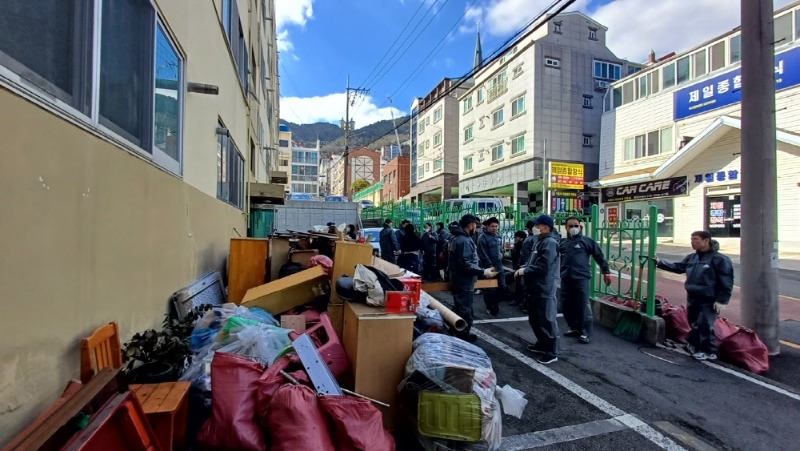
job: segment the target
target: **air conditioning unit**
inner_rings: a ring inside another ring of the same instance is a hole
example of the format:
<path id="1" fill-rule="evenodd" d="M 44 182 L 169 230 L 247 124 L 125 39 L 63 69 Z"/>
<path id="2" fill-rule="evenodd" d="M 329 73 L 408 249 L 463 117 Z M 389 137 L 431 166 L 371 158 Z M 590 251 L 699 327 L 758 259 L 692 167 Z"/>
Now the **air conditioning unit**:
<path id="1" fill-rule="evenodd" d="M 602 91 L 600 92 L 607 90 L 609 86 L 609 82 L 600 80 L 595 80 L 595 91 Z"/>

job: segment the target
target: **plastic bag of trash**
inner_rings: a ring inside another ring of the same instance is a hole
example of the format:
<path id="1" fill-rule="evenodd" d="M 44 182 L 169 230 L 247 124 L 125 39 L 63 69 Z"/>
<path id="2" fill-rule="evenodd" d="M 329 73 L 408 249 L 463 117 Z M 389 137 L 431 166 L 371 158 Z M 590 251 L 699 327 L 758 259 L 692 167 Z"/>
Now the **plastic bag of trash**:
<path id="1" fill-rule="evenodd" d="M 374 306 L 385 306 L 384 291 L 378 280 L 378 276 L 373 272 L 369 270 L 364 266 L 360 264 L 356 266 L 353 284 L 355 290 L 365 292 L 367 293 L 367 304 Z"/>
<path id="2" fill-rule="evenodd" d="M 290 330 L 274 326 L 262 325 L 243 326 L 236 332 L 231 335 L 232 341 L 228 344 L 218 349 L 216 352 L 222 352 L 246 356 L 258 361 L 265 365 L 270 365 L 284 349 L 286 349 L 291 343 L 289 336 Z"/>
<path id="3" fill-rule="evenodd" d="M 524 409 L 528 402 L 524 397 L 524 393 L 506 384 L 506 385 L 501 388 L 496 388 L 495 393 L 496 397 L 500 400 L 502 407 L 504 413 L 515 417 L 521 419 Z"/>
<path id="4" fill-rule="evenodd" d="M 419 414 L 417 428 L 420 433 L 420 440 L 426 449 L 457 449 L 494 450 L 499 448 L 502 435 L 502 416 L 499 403 L 495 397 L 496 377 L 489 358 L 483 350 L 463 340 L 443 334 L 425 333 L 414 341 L 412 355 L 405 368 L 405 377 L 399 387 L 401 401 L 408 410 Z M 474 416 L 463 415 L 458 424 L 446 424 L 448 430 L 436 430 L 437 424 L 425 425 L 424 418 L 436 418 L 439 413 L 456 407 L 462 412 L 474 412 Z M 457 443 L 452 440 L 453 436 L 462 438 Z"/>

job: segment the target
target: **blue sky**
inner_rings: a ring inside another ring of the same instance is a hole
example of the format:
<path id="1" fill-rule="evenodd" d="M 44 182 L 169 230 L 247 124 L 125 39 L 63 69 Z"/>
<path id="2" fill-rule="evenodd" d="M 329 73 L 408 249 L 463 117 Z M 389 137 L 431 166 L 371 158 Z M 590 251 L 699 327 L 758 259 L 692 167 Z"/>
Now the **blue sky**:
<path id="1" fill-rule="evenodd" d="M 397 115 L 407 115 L 413 98 L 427 95 L 443 77 L 458 77 L 469 71 L 473 60 L 476 24 L 480 22 L 483 51 L 485 57 L 547 6 L 552 0 L 275 0 L 280 53 L 279 61 L 282 118 L 296 123 L 337 122 L 345 113 L 345 88 L 349 74 L 351 87 L 369 88 L 369 94 L 358 99 L 351 111 L 358 127 Z M 642 63 L 652 48 L 659 55 L 686 50 L 739 25 L 739 2 L 731 0 L 578 0 L 567 10 L 581 10 L 609 28 L 607 45 L 619 57 Z M 793 0 L 774 0 L 776 9 L 790 4 Z"/>

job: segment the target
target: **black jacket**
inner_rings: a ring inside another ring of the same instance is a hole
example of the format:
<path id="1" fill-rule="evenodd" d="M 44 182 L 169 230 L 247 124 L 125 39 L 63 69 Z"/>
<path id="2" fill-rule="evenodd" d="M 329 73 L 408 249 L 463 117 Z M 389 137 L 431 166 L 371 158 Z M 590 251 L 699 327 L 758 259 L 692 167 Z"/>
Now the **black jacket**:
<path id="1" fill-rule="evenodd" d="M 514 271 L 520 268 L 520 261 L 522 250 L 523 242 L 518 242 L 520 243 L 516 243 L 512 246 L 511 255 L 512 267 Z"/>
<path id="2" fill-rule="evenodd" d="M 459 276 L 467 278 L 476 277 L 483 275 L 484 270 L 480 267 L 475 245 L 470 236 L 461 228 L 454 228 L 450 230 L 453 234 L 450 243 L 449 250 L 448 269 L 452 276 Z"/>
<path id="3" fill-rule="evenodd" d="M 477 248 L 477 252 L 479 257 L 480 265 L 484 269 L 493 267 L 496 271 L 500 272 L 503 270 L 502 257 L 502 244 L 499 235 L 485 232 L 478 237 Z"/>
<path id="4" fill-rule="evenodd" d="M 598 244 L 592 239 L 581 234 L 573 237 L 565 238 L 560 241 L 561 265 L 561 279 L 583 280 L 591 278 L 591 267 L 589 257 L 593 258 L 600 267 L 603 274 L 610 274 L 609 266 Z"/>
<path id="5" fill-rule="evenodd" d="M 555 294 L 555 281 L 559 279 L 560 267 L 560 258 L 558 238 L 558 234 L 552 232 L 537 240 L 534 250 L 528 263 L 523 266 L 524 270 L 526 285 L 530 281 L 533 285 L 534 292 L 538 292 L 543 296 Z"/>
<path id="6" fill-rule="evenodd" d="M 658 262 L 658 268 L 680 274 L 686 273 L 685 288 L 689 297 L 708 302 L 718 302 L 724 304 L 729 302 L 732 292 L 734 280 L 734 274 L 731 259 L 713 249 L 707 252 L 696 252 L 685 257 L 681 262 L 671 263 L 663 261 Z"/>
<path id="7" fill-rule="evenodd" d="M 443 228 L 443 229 L 437 232 L 438 239 L 437 244 L 437 254 L 443 251 L 446 243 L 450 241 L 451 235 L 447 230 Z"/>
<path id="8" fill-rule="evenodd" d="M 537 242 L 537 236 L 534 234 L 529 234 L 527 238 L 523 242 L 519 261 L 520 267 L 526 265 L 529 260 L 536 242 Z"/>
<path id="9" fill-rule="evenodd" d="M 431 231 L 432 232 L 425 232 L 422 237 L 423 251 L 426 256 L 433 256 L 437 255 L 437 249 L 439 246 L 439 236 L 435 232 Z"/>
<path id="10" fill-rule="evenodd" d="M 400 248 L 402 252 L 416 252 L 422 250 L 423 243 L 419 233 L 415 232 L 411 232 L 405 231 L 400 238 Z"/>
<path id="11" fill-rule="evenodd" d="M 394 251 L 400 250 L 400 246 L 396 235 L 394 230 L 390 227 L 385 227 L 379 232 L 379 240 L 381 251 L 381 255 L 394 255 Z"/>

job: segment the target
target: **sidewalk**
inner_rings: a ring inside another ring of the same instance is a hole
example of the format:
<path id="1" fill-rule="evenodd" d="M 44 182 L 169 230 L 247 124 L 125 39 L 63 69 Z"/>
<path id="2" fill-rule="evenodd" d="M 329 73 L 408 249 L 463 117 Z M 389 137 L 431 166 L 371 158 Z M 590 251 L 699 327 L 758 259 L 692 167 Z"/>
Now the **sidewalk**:
<path id="1" fill-rule="evenodd" d="M 778 268 L 783 270 L 796 271 L 800 272 L 800 252 L 795 248 L 790 251 L 780 251 Z M 682 255 L 686 255 L 696 252 L 688 245 L 670 243 L 659 243 L 657 249 L 657 253 L 673 256 Z M 741 265 L 740 256 L 740 248 L 738 243 L 723 243 L 720 243 L 720 252 L 728 256 L 734 264 Z"/>

